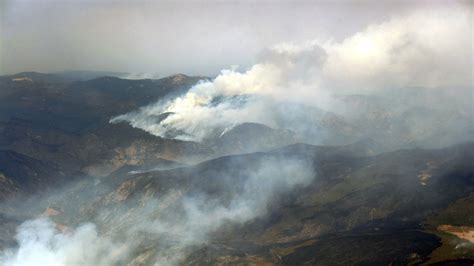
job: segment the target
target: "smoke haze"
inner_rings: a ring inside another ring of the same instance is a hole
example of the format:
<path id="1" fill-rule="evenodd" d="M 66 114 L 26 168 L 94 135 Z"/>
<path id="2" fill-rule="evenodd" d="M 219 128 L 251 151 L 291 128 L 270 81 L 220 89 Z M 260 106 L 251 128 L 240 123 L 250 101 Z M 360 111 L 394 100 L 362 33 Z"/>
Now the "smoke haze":
<path id="1" fill-rule="evenodd" d="M 131 260 L 129 255 L 144 251 L 139 249 L 151 243 L 159 247 L 152 260 L 154 265 L 178 265 L 193 247 L 207 243 L 212 233 L 217 231 L 225 224 L 243 224 L 266 214 L 269 204 L 297 187 L 303 187 L 309 184 L 315 176 L 311 163 L 303 158 L 278 157 L 269 157 L 259 161 L 256 166 L 241 172 L 236 177 L 229 168 L 223 174 L 228 173 L 228 176 L 221 176 L 219 186 L 222 190 L 222 194 L 216 195 L 199 189 L 189 190 L 185 187 L 170 188 L 165 193 L 136 206 L 126 206 L 132 210 L 127 213 L 127 208 L 122 208 L 123 213 L 118 212 L 112 207 L 101 209 L 89 222 L 74 229 L 60 227 L 47 218 L 41 218 L 24 222 L 18 229 L 17 238 L 19 248 L 5 251 L 0 254 L 0 263 L 7 266 L 60 265 L 117 265 Z M 103 231 L 98 230 L 95 224 L 99 224 Z M 114 198 L 113 192 L 109 198 Z"/>
<path id="2" fill-rule="evenodd" d="M 312 38 L 342 40 L 370 24 L 380 22 L 394 15 L 404 14 L 414 9 L 425 10 L 440 6 L 447 8 L 457 4 L 452 1 L 361 1 L 354 2 L 346 1 L 216 1 L 212 0 L 180 1 L 160 1 L 90 0 L 77 1 L 63 0 L 32 1 L 28 0 L 8 0 L 0 2 L 0 74 L 11 74 L 24 71 L 51 72 L 69 70 L 87 70 L 141 73 L 158 73 L 161 77 L 177 73 L 214 76 L 221 70 L 235 64 L 251 67 L 261 49 L 289 40 L 301 42 Z"/>

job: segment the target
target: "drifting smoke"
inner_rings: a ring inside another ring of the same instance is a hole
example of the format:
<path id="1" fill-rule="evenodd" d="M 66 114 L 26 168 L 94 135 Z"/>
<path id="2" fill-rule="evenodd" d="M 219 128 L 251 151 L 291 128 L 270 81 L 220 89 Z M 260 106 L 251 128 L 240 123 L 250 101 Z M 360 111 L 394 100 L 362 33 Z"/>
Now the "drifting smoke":
<path id="1" fill-rule="evenodd" d="M 194 86 L 183 96 L 167 101 L 144 107 L 137 111 L 113 118 L 111 122 L 125 121 L 158 136 L 186 140 L 201 141 L 218 136 L 235 125 L 245 122 L 261 123 L 271 127 L 290 129 L 317 143 L 323 132 L 307 121 L 317 120 L 323 111 L 341 115 L 350 125 L 359 124 L 362 117 L 353 118 L 354 113 L 363 113 L 360 105 L 349 102 L 341 96 L 354 94 L 387 98 L 401 104 L 397 106 L 381 106 L 394 117 L 411 111 L 404 104 L 404 99 L 419 99 L 422 103 L 413 103 L 408 106 L 438 109 L 438 102 L 451 102 L 443 111 L 460 113 L 469 116 L 472 99 L 472 30 L 469 10 L 453 8 L 428 12 L 416 12 L 404 17 L 398 17 L 381 24 L 371 26 L 340 42 L 325 41 L 312 41 L 300 44 L 288 43 L 279 44 L 263 52 L 259 62 L 243 73 L 235 69 L 225 70 L 213 80 L 202 81 Z M 431 110 L 429 115 L 420 117 L 423 121 L 418 120 L 394 127 L 417 134 L 437 129 L 439 125 L 427 122 L 439 114 Z M 473 119 L 466 117 L 463 125 L 455 125 L 461 128 L 470 127 Z M 368 133 L 353 130 L 348 134 L 366 138 Z M 369 109 L 369 114 L 381 111 Z M 418 128 L 420 124 L 427 124 L 425 128 Z M 445 135 L 444 128 L 437 131 Z"/>
<path id="2" fill-rule="evenodd" d="M 106 237 L 98 236 L 97 230 L 93 224 L 86 224 L 79 227 L 75 230 L 71 232 L 61 232 L 52 221 L 46 218 L 39 219 L 25 222 L 18 228 L 18 232 L 16 237 L 19 246 L 17 250 L 8 250 L 0 255 L 0 261 L 2 265 L 9 266 L 46 265 L 50 266 L 57 265 L 109 265 L 116 264 L 126 257 L 126 250 L 125 245 L 121 246 L 114 243 Z"/>
<path id="3" fill-rule="evenodd" d="M 157 246 L 155 252 L 146 259 L 156 265 L 176 265 L 184 260 L 193 247 L 205 244 L 209 238 L 225 224 L 236 225 L 243 224 L 263 215 L 268 211 L 268 207 L 277 197 L 288 193 L 296 187 L 304 187 L 312 181 L 314 176 L 310 162 L 303 159 L 272 157 L 259 162 L 254 170 L 225 178 L 225 170 L 222 179 L 226 181 L 220 186 L 222 194 L 216 195 L 200 190 L 188 191 L 182 187 L 172 188 L 158 197 L 152 199 L 140 207 L 127 209 L 126 213 L 112 213 L 110 208 L 103 209 L 97 216 L 94 222 L 102 227 L 105 232 L 99 233 L 94 224 L 90 223 L 79 226 L 75 230 L 67 229 L 61 232 L 52 221 L 43 218 L 25 222 L 19 227 L 17 237 L 19 248 L 7 251 L 0 255 L 2 265 L 14 266 L 43 265 L 121 265 L 134 259 L 130 254 L 137 255 L 148 241 Z M 111 215 L 117 220 L 109 221 Z"/>
<path id="4" fill-rule="evenodd" d="M 120 76 L 119 77 L 119 78 L 124 79 L 138 80 L 145 79 L 158 79 L 162 77 L 162 76 L 157 73 L 127 73 Z"/>

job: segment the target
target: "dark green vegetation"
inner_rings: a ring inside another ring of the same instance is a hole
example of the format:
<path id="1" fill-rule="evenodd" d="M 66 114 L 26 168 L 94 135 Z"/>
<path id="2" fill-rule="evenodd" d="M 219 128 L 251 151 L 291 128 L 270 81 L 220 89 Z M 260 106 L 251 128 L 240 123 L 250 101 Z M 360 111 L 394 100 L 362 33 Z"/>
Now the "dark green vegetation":
<path id="1" fill-rule="evenodd" d="M 265 265 L 391 265 L 443 263 L 447 265 L 471 265 L 474 260 L 474 244 L 437 229 L 441 225 L 474 227 L 474 143 L 469 142 L 440 149 L 408 149 L 379 153 L 379 144 L 371 139 L 341 146 L 318 146 L 293 143 L 299 140 L 291 132 L 275 130 L 259 124 L 243 124 L 226 133 L 220 138 L 208 143 L 199 143 L 162 139 L 126 125 L 107 123 L 111 117 L 128 112 L 173 93 L 179 94 L 200 79 L 180 75 L 158 80 L 125 80 L 107 77 L 84 81 L 72 81 L 49 75 L 28 73 L 0 78 L 0 197 L 2 201 L 0 217 L 0 243 L 3 247 L 13 245 L 14 226 L 25 220 L 36 217 L 45 211 L 58 225 L 72 228 L 84 222 L 94 222 L 101 233 L 119 232 L 144 218 L 180 217 L 175 211 L 184 197 L 199 194 L 226 204 L 242 192 L 244 181 L 266 161 L 274 159 L 304 161 L 310 165 L 314 175 L 311 183 L 274 196 L 269 203 L 267 212 L 244 223 L 231 223 L 214 229 L 205 244 L 191 247 L 182 264 L 209 265 L 246 264 Z M 130 258 L 131 264 L 150 264 L 163 243 L 148 235 L 137 246 Z M 162 195 L 168 195 L 168 205 L 149 210 Z M 259 139 L 249 139 L 254 134 Z"/>

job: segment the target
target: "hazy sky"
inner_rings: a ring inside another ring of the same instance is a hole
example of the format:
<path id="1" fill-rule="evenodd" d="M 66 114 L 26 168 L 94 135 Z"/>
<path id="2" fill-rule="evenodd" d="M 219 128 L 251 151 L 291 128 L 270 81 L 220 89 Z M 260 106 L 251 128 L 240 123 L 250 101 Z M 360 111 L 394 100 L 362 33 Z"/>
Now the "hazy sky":
<path id="1" fill-rule="evenodd" d="M 215 75 L 222 69 L 234 65 L 251 66 L 263 48 L 282 42 L 296 42 L 315 39 L 340 41 L 372 24 L 419 9 L 431 9 L 434 5 L 450 7 L 454 1 L 419 1 L 415 4 L 411 1 L 228 1 L 122 1 L 100 0 L 95 1 L 5 0 L 0 4 L 1 12 L 0 73 L 5 74 L 26 71 L 96 70 L 155 73 L 165 75 L 179 72 L 190 74 Z M 473 8 L 466 2 L 460 2 L 467 8 Z"/>

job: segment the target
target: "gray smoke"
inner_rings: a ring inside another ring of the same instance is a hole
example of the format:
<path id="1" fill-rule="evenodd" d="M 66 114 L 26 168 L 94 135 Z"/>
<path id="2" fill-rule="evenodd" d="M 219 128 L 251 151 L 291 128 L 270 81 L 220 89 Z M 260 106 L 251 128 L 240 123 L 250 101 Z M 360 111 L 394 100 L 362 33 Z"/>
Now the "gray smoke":
<path id="1" fill-rule="evenodd" d="M 127 206 L 122 213 L 107 207 L 100 211 L 92 221 L 74 228 L 63 228 L 45 217 L 23 223 L 18 229 L 17 238 L 18 248 L 2 252 L 0 258 L 1 264 L 10 266 L 47 265 L 121 265 L 135 258 L 137 260 L 144 259 L 156 265 L 176 265 L 183 261 L 193 247 L 203 245 L 224 225 L 241 225 L 266 214 L 270 203 L 280 196 L 290 192 L 296 187 L 303 187 L 309 184 L 315 176 L 310 165 L 306 160 L 280 157 L 264 159 L 253 171 L 233 176 L 221 185 L 223 195 L 214 195 L 199 190 L 191 193 L 182 187 L 173 188 L 140 206 Z M 138 256 L 144 247 L 151 243 L 154 248 L 154 252 L 143 257 Z"/>

